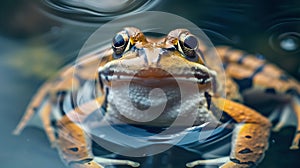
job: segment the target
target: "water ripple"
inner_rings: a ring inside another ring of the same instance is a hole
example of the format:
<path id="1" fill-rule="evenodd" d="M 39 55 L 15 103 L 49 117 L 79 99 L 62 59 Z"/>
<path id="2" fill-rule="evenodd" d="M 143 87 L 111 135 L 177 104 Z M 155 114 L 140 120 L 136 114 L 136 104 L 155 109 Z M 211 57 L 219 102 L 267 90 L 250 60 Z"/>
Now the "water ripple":
<path id="1" fill-rule="evenodd" d="M 76 0 L 43 0 L 41 5 L 45 11 L 60 17 L 74 20 L 92 22 L 105 22 L 116 18 L 117 17 L 125 15 L 132 13 L 144 11 L 148 10 L 152 8 L 162 0 L 99 0 L 101 1 L 91 0 L 82 1 Z"/>

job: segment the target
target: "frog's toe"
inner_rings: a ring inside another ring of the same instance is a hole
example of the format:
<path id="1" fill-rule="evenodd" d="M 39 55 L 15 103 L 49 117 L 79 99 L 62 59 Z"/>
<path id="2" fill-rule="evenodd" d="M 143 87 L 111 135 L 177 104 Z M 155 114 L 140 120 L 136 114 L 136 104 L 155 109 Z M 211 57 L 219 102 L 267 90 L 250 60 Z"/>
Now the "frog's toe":
<path id="1" fill-rule="evenodd" d="M 242 164 L 231 161 L 229 161 L 220 166 L 220 168 L 245 168 L 254 167 L 254 165 L 248 164 Z"/>
<path id="2" fill-rule="evenodd" d="M 70 167 L 73 168 L 104 168 L 104 167 L 100 165 L 96 162 L 93 160 L 88 161 L 83 163 L 80 162 L 80 163 L 75 162 L 77 163 L 74 163 L 70 164 Z"/>
<path id="3" fill-rule="evenodd" d="M 284 107 L 275 109 L 269 117 L 269 120 L 273 121 L 277 119 L 277 117 L 279 121 L 278 122 L 273 128 L 272 130 L 275 132 L 279 132 L 283 127 L 289 126 L 293 126 L 297 125 L 296 121 L 295 120 L 295 116 L 290 104 L 286 105 Z"/>
<path id="4" fill-rule="evenodd" d="M 293 109 L 296 115 L 296 116 L 298 123 L 297 121 L 297 126 L 294 138 L 292 144 L 290 148 L 291 149 L 296 150 L 294 149 L 299 149 L 300 133 L 300 98 L 298 97 L 296 98 L 294 98 L 294 100 L 292 104 Z"/>
<path id="5" fill-rule="evenodd" d="M 229 161 L 229 157 L 227 155 L 226 157 L 222 157 L 213 159 L 199 160 L 193 161 L 186 164 L 186 167 L 190 167 L 188 168 L 194 167 L 200 165 L 219 165 L 223 164 L 228 161 Z"/>
<path id="6" fill-rule="evenodd" d="M 51 142 L 51 148 L 57 148 L 58 147 L 57 142 L 58 141 L 53 141 L 55 142 Z"/>
<path id="7" fill-rule="evenodd" d="M 291 150 L 295 150 L 299 149 L 300 134 L 300 132 L 298 131 L 295 136 L 293 140 L 292 145 L 290 147 Z"/>
<path id="8" fill-rule="evenodd" d="M 94 157 L 94 160 L 98 163 L 100 163 L 104 165 L 127 165 L 133 167 L 139 167 L 140 165 L 140 163 L 128 160 L 111 159 L 107 158 L 99 157 Z"/>
<path id="9" fill-rule="evenodd" d="M 273 127 L 273 131 L 276 132 L 280 131 L 283 127 L 290 126 L 296 126 L 295 136 L 294 136 L 292 144 L 290 147 L 290 149 L 294 150 L 299 149 L 300 133 L 300 101 L 298 97 L 294 97 L 292 101 L 281 108 L 275 109 L 271 115 L 269 116 L 269 120 L 274 121 L 278 119 L 279 120 L 277 124 Z"/>

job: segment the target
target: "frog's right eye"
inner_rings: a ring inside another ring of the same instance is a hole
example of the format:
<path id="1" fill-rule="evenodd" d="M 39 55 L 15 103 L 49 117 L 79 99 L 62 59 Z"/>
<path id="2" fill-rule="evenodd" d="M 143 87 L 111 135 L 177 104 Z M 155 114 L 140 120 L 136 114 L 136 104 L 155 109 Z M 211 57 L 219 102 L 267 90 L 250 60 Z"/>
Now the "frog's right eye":
<path id="1" fill-rule="evenodd" d="M 122 31 L 116 34 L 112 41 L 112 47 L 115 54 L 117 56 L 121 57 L 120 55 L 129 49 L 129 44 L 128 46 L 130 38 L 127 32 L 127 31 L 123 30 L 125 31 Z"/>

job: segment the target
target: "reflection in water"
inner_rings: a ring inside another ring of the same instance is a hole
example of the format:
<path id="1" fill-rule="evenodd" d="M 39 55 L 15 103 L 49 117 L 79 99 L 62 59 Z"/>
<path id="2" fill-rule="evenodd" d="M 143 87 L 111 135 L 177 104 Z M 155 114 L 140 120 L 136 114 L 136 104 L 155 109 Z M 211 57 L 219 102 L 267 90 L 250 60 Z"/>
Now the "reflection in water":
<path id="1" fill-rule="evenodd" d="M 89 0 L 83 1 L 73 0 L 67 1 L 69 0 L 58 0 L 60 1 L 52 0 L 43 0 L 43 4 L 46 10 L 51 13 L 58 16 L 84 22 L 88 21 L 89 22 L 96 22 L 98 23 L 108 21 L 129 13 L 134 13 L 148 10 L 152 8 L 162 0 Z"/>
<path id="2" fill-rule="evenodd" d="M 292 21 L 280 23 L 275 25 L 271 27 L 268 31 L 271 34 L 269 40 L 269 44 L 274 50 L 282 53 L 286 55 L 290 55 L 299 54 L 300 52 L 300 32 L 298 27 L 297 29 L 297 25 L 300 25 L 300 21 Z"/>
<path id="3" fill-rule="evenodd" d="M 175 0 L 116 0 L 112 1 L 104 0 L 99 1 L 93 0 L 86 1 L 70 0 L 72 1 L 62 0 L 57 1 L 51 0 L 43 0 L 40 5 L 45 13 L 52 18 L 59 22 L 76 22 L 77 27 L 71 29 L 83 29 L 79 32 L 93 32 L 89 30 L 84 30 L 88 27 L 97 27 L 107 21 L 132 13 L 149 10 L 159 10 L 174 13 L 189 19 L 203 29 L 215 44 L 225 44 L 230 45 L 263 55 L 269 60 L 281 66 L 296 78 L 300 79 L 300 72 L 298 72 L 300 61 L 297 57 L 299 53 L 299 47 L 292 50 L 284 48 L 292 43 L 286 43 L 285 38 L 293 40 L 295 44 L 300 41 L 299 35 L 290 35 L 299 33 L 299 21 L 298 17 L 300 13 L 299 7 L 300 5 L 299 1 L 291 0 L 282 2 L 254 1 L 249 0 L 238 3 L 230 1 L 221 1 L 217 0 L 205 1 L 196 1 L 186 2 Z M 138 27 L 140 25 L 133 25 Z"/>
<path id="4" fill-rule="evenodd" d="M 173 168 L 185 167 L 185 163 L 191 160 L 217 158 L 227 156 L 230 150 L 231 129 L 225 127 L 225 125 L 214 130 L 212 136 L 211 134 L 208 138 L 202 135 L 209 131 L 205 129 L 206 125 L 192 127 L 182 131 L 180 127 L 176 128 L 181 132 L 162 136 L 156 136 L 158 132 L 164 131 L 165 128 L 157 127 L 156 128 L 137 125 L 114 125 L 113 127 L 122 133 L 135 138 L 130 139 L 118 138 L 113 138 L 110 134 L 109 127 L 97 128 L 93 135 L 94 145 L 93 153 L 97 156 L 110 156 L 116 158 L 129 159 L 141 163 L 141 168 L 156 167 L 175 167 Z M 114 147 L 116 152 L 115 155 L 102 147 L 108 145 Z M 180 134 L 186 134 L 182 140 L 177 143 L 174 140 L 174 136 L 180 136 Z M 166 151 L 153 155 L 151 153 L 156 150 L 161 150 L 158 148 L 170 148 Z M 138 157 L 128 157 L 128 155 L 121 156 L 117 153 L 131 153 L 131 155 L 140 156 Z M 164 156 L 164 161 L 162 161 L 161 156 Z"/>

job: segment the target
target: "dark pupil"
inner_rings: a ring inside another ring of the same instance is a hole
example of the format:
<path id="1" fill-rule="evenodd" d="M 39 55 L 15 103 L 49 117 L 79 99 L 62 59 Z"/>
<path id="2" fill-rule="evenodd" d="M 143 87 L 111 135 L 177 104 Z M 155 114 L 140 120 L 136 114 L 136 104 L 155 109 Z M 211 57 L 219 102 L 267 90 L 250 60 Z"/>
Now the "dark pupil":
<path id="1" fill-rule="evenodd" d="M 198 43 L 198 42 L 196 38 L 192 36 L 189 36 L 185 38 L 184 42 L 184 46 L 190 49 L 195 49 L 197 47 Z"/>
<path id="2" fill-rule="evenodd" d="M 125 43 L 123 36 L 119 34 L 117 34 L 113 39 L 113 43 L 115 47 L 120 47 L 124 45 Z"/>

